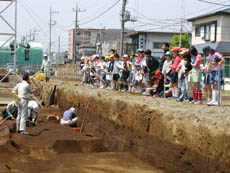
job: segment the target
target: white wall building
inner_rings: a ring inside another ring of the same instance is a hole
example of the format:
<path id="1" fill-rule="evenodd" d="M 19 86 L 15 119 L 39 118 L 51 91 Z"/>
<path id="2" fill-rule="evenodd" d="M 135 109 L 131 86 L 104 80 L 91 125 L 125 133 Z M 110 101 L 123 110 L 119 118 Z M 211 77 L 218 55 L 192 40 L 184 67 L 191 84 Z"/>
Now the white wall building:
<path id="1" fill-rule="evenodd" d="M 163 32 L 145 31 L 136 31 L 138 32 L 133 32 L 126 35 L 126 37 L 128 37 L 132 39 L 133 49 L 133 51 L 134 53 L 137 49 L 141 48 L 145 50 L 149 49 L 150 50 L 152 51 L 152 56 L 158 57 L 162 56 L 163 53 L 162 46 L 163 43 L 166 42 L 170 43 L 172 41 L 173 37 L 176 34 L 180 34 L 177 32 Z"/>
<path id="2" fill-rule="evenodd" d="M 192 22 L 192 45 L 193 45 L 198 49 L 199 53 L 202 53 L 202 48 L 207 45 L 210 45 L 212 48 L 221 53 L 225 56 L 230 56 L 230 8 L 227 9 L 218 11 L 204 15 L 188 19 L 189 22 Z"/>
<path id="3" fill-rule="evenodd" d="M 225 66 L 224 74 L 225 78 L 225 89 L 226 89 L 230 90 L 230 67 L 229 69 L 230 61 L 230 8 L 226 8 L 228 9 L 221 10 L 211 13 L 203 15 L 188 19 L 189 22 L 192 22 L 192 43 L 197 49 L 199 53 L 203 53 L 202 49 L 203 49 L 204 46 L 209 45 L 210 46 L 218 52 L 222 54 L 226 61 Z"/>

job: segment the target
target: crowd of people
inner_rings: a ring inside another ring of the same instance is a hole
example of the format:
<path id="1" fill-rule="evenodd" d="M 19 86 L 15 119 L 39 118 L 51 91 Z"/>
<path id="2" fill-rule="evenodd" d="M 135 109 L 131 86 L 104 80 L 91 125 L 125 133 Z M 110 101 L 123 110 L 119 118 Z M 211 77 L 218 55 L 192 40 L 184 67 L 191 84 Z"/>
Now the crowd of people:
<path id="1" fill-rule="evenodd" d="M 87 85 L 96 88 L 110 89 L 124 91 L 128 91 L 142 94 L 151 97 L 165 97 L 175 99 L 179 102 L 189 102 L 195 104 L 202 104 L 202 93 L 205 92 L 206 100 L 207 105 L 217 105 L 218 84 L 219 80 L 222 86 L 224 82 L 223 77 L 223 71 L 225 60 L 221 55 L 209 46 L 203 48 L 204 59 L 193 45 L 189 48 L 183 48 L 175 47 L 169 50 L 169 43 L 164 43 L 162 46 L 164 53 L 159 59 L 155 57 L 151 56 L 151 51 L 149 50 L 138 49 L 137 54 L 130 56 L 126 54 L 121 57 L 113 50 L 111 50 L 110 55 L 105 57 L 103 56 L 94 55 L 88 59 L 83 59 L 81 63 L 82 79 L 81 84 Z M 221 67 L 220 71 L 218 68 L 219 64 Z"/>

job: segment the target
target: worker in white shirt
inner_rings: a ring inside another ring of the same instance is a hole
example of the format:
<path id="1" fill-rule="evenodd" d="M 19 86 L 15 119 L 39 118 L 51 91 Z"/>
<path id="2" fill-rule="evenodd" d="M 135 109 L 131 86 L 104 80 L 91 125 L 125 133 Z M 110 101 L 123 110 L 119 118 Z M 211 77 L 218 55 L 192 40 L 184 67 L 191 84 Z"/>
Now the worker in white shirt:
<path id="1" fill-rule="evenodd" d="M 26 130 L 26 123 L 28 111 L 28 103 L 31 96 L 31 89 L 30 85 L 29 76 L 30 75 L 27 74 L 23 75 L 23 80 L 21 83 L 17 84 L 15 88 L 14 88 L 12 92 L 18 99 L 18 114 L 16 122 L 16 131 L 21 134 L 28 134 L 28 132 Z"/>
<path id="2" fill-rule="evenodd" d="M 28 106 L 28 119 L 34 123 L 36 122 L 38 113 L 39 107 L 38 103 L 35 101 L 29 101 Z"/>
<path id="3" fill-rule="evenodd" d="M 41 68 L 41 72 L 42 70 L 45 74 L 46 80 L 47 83 L 49 81 L 50 75 L 50 71 L 51 63 L 49 59 L 48 60 L 48 55 L 46 54 L 45 53 L 43 57 L 44 57 Z"/>
<path id="4" fill-rule="evenodd" d="M 2 111 L 2 116 L 4 119 L 10 116 L 11 119 L 13 120 L 17 118 L 18 110 L 18 106 L 16 102 L 14 101 L 10 103 L 6 106 L 8 107 Z"/>

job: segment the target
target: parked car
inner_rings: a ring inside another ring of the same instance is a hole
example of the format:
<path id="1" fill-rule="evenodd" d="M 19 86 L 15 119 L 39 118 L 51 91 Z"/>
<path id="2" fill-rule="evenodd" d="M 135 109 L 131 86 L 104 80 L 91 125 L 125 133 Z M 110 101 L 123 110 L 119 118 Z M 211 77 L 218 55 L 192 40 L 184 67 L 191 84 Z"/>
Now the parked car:
<path id="1" fill-rule="evenodd" d="M 22 70 L 22 74 L 26 74 L 26 73 L 30 75 L 34 75 L 35 74 L 35 70 L 34 67 L 30 66 L 24 66 L 23 68 L 22 66 L 21 72 Z"/>

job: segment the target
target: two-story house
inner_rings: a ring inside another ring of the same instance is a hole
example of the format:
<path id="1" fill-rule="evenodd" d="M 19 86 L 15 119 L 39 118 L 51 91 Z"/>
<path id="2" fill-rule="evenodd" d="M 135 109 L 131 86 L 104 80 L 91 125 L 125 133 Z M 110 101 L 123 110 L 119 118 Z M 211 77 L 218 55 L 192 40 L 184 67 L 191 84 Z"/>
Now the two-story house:
<path id="1" fill-rule="evenodd" d="M 173 37 L 175 34 L 179 34 L 178 32 L 174 32 L 152 31 L 136 31 L 125 35 L 127 36 L 125 37 L 131 38 L 132 46 L 132 51 L 135 52 L 136 52 L 136 50 L 140 48 L 146 50 L 148 49 L 152 51 L 152 56 L 158 57 L 158 58 L 163 55 L 162 45 L 164 42 L 168 42 L 169 43 L 172 41 Z"/>
<path id="2" fill-rule="evenodd" d="M 192 22 L 192 45 L 193 45 L 197 48 L 199 53 L 202 53 L 202 48 L 207 45 L 211 46 L 214 49 L 218 52 L 222 54 L 226 59 L 225 77 L 230 77 L 230 69 L 228 65 L 230 64 L 230 8 L 226 8 L 228 9 L 221 10 L 203 15 L 188 19 L 189 22 Z"/>

